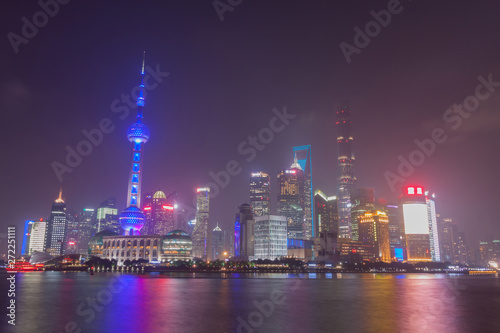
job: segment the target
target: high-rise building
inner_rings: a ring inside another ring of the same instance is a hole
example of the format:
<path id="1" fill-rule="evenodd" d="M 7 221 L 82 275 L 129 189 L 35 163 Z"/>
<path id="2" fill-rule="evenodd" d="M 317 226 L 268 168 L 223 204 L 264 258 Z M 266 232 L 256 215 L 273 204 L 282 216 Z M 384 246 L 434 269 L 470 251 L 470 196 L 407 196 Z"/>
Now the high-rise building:
<path id="1" fill-rule="evenodd" d="M 50 255 L 55 256 L 59 256 L 63 254 L 65 249 L 65 244 L 67 232 L 67 225 L 66 206 L 64 201 L 62 198 L 62 190 L 60 190 L 58 198 L 54 202 L 51 210 L 51 214 L 48 220 L 48 235 L 47 240 L 49 244 L 47 247 L 47 251 Z"/>
<path id="2" fill-rule="evenodd" d="M 335 232 L 335 234 L 338 234 L 338 205 L 336 196 L 326 196 L 321 190 L 316 190 L 314 196 L 314 224 L 315 236 L 324 231 Z"/>
<path id="3" fill-rule="evenodd" d="M 79 233 L 78 224 L 78 215 L 74 211 L 70 211 L 66 213 L 67 219 L 67 226 L 64 255 L 75 254 L 77 253 L 78 239 L 78 231 Z"/>
<path id="4" fill-rule="evenodd" d="M 409 261 L 431 261 L 429 230 L 429 225 L 426 198 L 424 192 L 423 187 L 419 186 L 407 186 L 403 188 L 403 192 L 400 199 L 402 205 L 405 233 L 406 237 L 407 259 Z"/>
<path id="5" fill-rule="evenodd" d="M 286 217 L 288 222 L 287 229 L 289 239 L 306 239 L 305 213 L 306 200 L 307 200 L 304 192 L 305 188 L 304 182 L 305 178 L 303 170 L 296 160 L 295 160 L 290 169 L 281 171 L 278 175 L 278 215 Z"/>
<path id="6" fill-rule="evenodd" d="M 40 219 L 41 220 L 34 223 L 31 229 L 28 254 L 31 255 L 36 252 L 45 252 L 47 248 L 47 222 Z"/>
<path id="7" fill-rule="evenodd" d="M 122 232 L 121 226 L 119 220 L 118 214 L 118 210 L 116 207 L 116 198 L 108 198 L 100 204 L 97 210 L 96 215 L 96 233 L 101 231 L 108 230 L 121 234 Z"/>
<path id="8" fill-rule="evenodd" d="M 373 211 L 369 212 L 365 212 L 359 220 L 359 242 L 374 244 L 373 251 L 373 260 L 390 263 L 391 261 L 389 233 L 389 221 L 386 212 L 378 211 Z"/>
<path id="9" fill-rule="evenodd" d="M 143 230 L 143 234 L 148 235 L 165 235 L 175 229 L 175 222 L 174 205 L 168 201 L 166 195 L 161 191 L 156 191 L 153 196 L 147 195 L 143 206 L 143 210 L 146 218 L 146 222 Z"/>
<path id="10" fill-rule="evenodd" d="M 406 250 L 406 240 L 404 230 L 404 223 L 402 215 L 402 209 L 400 206 L 393 204 L 387 204 L 386 207 L 387 214 L 389 221 L 389 235 L 390 243 L 391 257 L 398 261 L 402 261 L 406 258 L 405 254 Z"/>
<path id="11" fill-rule="evenodd" d="M 127 138 L 133 145 L 133 152 L 131 172 L 128 182 L 127 203 L 127 207 L 120 215 L 119 220 L 120 224 L 126 235 L 140 235 L 140 231 L 145 222 L 145 216 L 140 207 L 141 196 L 143 155 L 142 150 L 143 145 L 149 140 L 150 136 L 149 128 L 143 122 L 143 108 L 145 104 L 144 91 L 144 76 L 145 54 L 144 52 L 141 75 L 141 81 L 139 93 L 137 100 L 137 113 L 136 122 L 129 127 L 127 131 Z"/>
<path id="12" fill-rule="evenodd" d="M 223 260 L 225 259 L 224 252 L 224 233 L 217 223 L 216 227 L 212 230 L 212 258 L 215 260 Z"/>
<path id="13" fill-rule="evenodd" d="M 193 247 L 193 257 L 203 259 L 207 259 L 207 244 L 208 238 L 209 216 L 209 210 L 210 188 L 206 187 L 207 188 L 197 188 L 196 191 L 197 195 L 196 196 L 197 207 L 196 214 L 196 224 L 193 231 L 192 235 Z M 209 252 L 212 247 L 208 246 Z"/>
<path id="14" fill-rule="evenodd" d="M 343 102 L 336 113 L 337 138 L 338 152 L 338 191 L 337 195 L 338 199 L 339 225 L 339 238 L 351 238 L 351 215 L 350 190 L 355 187 L 356 181 L 355 170 L 354 165 L 355 159 L 352 147 L 353 138 L 352 129 L 352 124 L 349 105 Z"/>
<path id="15" fill-rule="evenodd" d="M 357 241 L 359 238 L 358 227 L 361 220 L 366 212 L 369 212 L 375 209 L 375 196 L 373 188 L 357 188 L 351 190 L 350 200 L 351 206 L 351 236 L 352 240 Z"/>
<path id="16" fill-rule="evenodd" d="M 304 239 L 308 240 L 315 236 L 315 231 L 313 223 L 314 217 L 313 189 L 312 178 L 312 162 L 311 145 L 305 145 L 303 146 L 293 147 L 293 158 L 300 166 L 303 171 L 304 176 L 302 194 L 303 198 L 304 220 Z"/>
<path id="17" fill-rule="evenodd" d="M 467 245 L 464 232 L 458 232 L 457 246 L 457 250 L 455 258 L 455 262 L 463 264 L 467 264 L 469 260 L 469 254 Z"/>
<path id="18" fill-rule="evenodd" d="M 268 174 L 263 172 L 252 172 L 250 180 L 250 205 L 252 206 L 254 214 L 256 216 L 270 215 L 270 199 L 271 193 L 270 182 L 270 178 Z"/>
<path id="19" fill-rule="evenodd" d="M 92 236 L 92 225 L 95 218 L 95 210 L 92 208 L 84 208 L 78 216 L 78 234 L 77 249 L 78 253 L 83 254 L 88 253 L 88 244 Z"/>
<path id="20" fill-rule="evenodd" d="M 237 220 L 239 224 L 239 257 L 245 260 L 252 260 L 254 255 L 255 235 L 255 221 L 252 208 L 249 204 L 243 204 L 237 208 L 239 208 L 239 215 Z M 236 229 L 235 234 L 236 236 Z"/>
<path id="21" fill-rule="evenodd" d="M 428 217 L 429 231 L 430 244 L 431 256 L 432 260 L 437 262 L 441 261 L 440 247 L 438 227 L 437 217 L 435 203 L 435 194 L 431 194 L 427 191 L 425 191 Z"/>
<path id="22" fill-rule="evenodd" d="M 446 262 L 455 263 L 456 253 L 457 255 L 458 233 L 458 227 L 456 223 L 450 218 L 442 218 L 440 225 L 441 227 L 440 239 L 441 247 L 441 259 Z"/>
<path id="23" fill-rule="evenodd" d="M 29 249 L 30 239 L 32 231 L 32 228 L 35 222 L 30 220 L 26 220 L 25 223 L 24 229 L 22 246 L 21 253 L 23 255 L 29 255 Z"/>
<path id="24" fill-rule="evenodd" d="M 278 258 L 287 256 L 287 217 L 270 215 L 264 215 L 266 216 L 255 217 L 255 236 L 254 255 L 254 259 L 268 259 L 273 260 Z"/>
<path id="25" fill-rule="evenodd" d="M 480 264 L 485 266 L 490 265 L 496 266 L 497 268 L 500 267 L 500 240 L 494 240 L 490 241 L 480 241 L 479 246 L 479 256 L 478 260 Z"/>

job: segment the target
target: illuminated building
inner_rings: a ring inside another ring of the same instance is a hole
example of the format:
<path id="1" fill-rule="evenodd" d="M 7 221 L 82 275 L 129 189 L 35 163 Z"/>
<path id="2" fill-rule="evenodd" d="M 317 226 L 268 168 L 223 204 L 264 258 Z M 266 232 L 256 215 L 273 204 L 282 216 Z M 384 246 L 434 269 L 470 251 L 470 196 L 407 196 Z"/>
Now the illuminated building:
<path id="1" fill-rule="evenodd" d="M 163 238 L 163 242 L 160 257 L 161 262 L 179 260 L 192 260 L 192 240 L 190 236 L 185 232 L 181 230 L 175 230 L 170 232 Z"/>
<path id="2" fill-rule="evenodd" d="M 360 218 L 359 223 L 359 240 L 360 242 L 373 244 L 373 257 L 374 261 L 380 261 L 390 263 L 391 259 L 389 235 L 389 220 L 386 213 L 381 211 L 365 212 Z"/>
<path id="3" fill-rule="evenodd" d="M 25 223 L 23 235 L 23 239 L 21 253 L 23 255 L 28 255 L 29 253 L 30 235 L 31 237 L 32 228 L 35 222 L 30 220 L 26 220 Z"/>
<path id="4" fill-rule="evenodd" d="M 197 188 L 196 191 L 197 194 L 196 199 L 197 204 L 196 217 L 196 224 L 194 228 L 192 236 L 193 244 L 193 257 L 203 259 L 207 258 L 207 242 L 209 219 L 209 204 L 210 188 Z M 210 249 L 209 245 L 208 249 Z"/>
<path id="5" fill-rule="evenodd" d="M 491 241 L 480 241 L 479 246 L 479 251 L 480 257 L 479 259 L 482 265 L 486 266 L 492 263 L 500 266 L 500 240 L 493 240 Z"/>
<path id="6" fill-rule="evenodd" d="M 306 217 L 305 214 L 306 212 L 305 205 L 307 205 L 306 197 L 304 192 L 305 188 L 304 182 L 305 180 L 304 172 L 296 159 L 289 170 L 281 171 L 278 175 L 278 215 L 286 217 L 288 222 L 287 228 L 288 238 L 299 239 L 305 239 L 306 235 L 305 224 Z"/>
<path id="7" fill-rule="evenodd" d="M 221 260 L 225 259 L 223 254 L 224 250 L 224 234 L 222 230 L 218 225 L 218 222 L 216 226 L 212 231 L 212 258 L 215 260 Z"/>
<path id="8" fill-rule="evenodd" d="M 351 219 L 350 217 L 351 225 L 351 239 L 354 241 L 358 241 L 359 237 L 358 228 L 361 220 L 365 213 L 371 211 L 375 209 L 375 198 L 374 189 L 370 188 L 357 188 L 351 190 L 350 200 L 351 206 Z"/>
<path id="9" fill-rule="evenodd" d="M 468 256 L 468 251 L 465 239 L 464 233 L 459 231 L 458 225 L 452 219 L 448 218 L 444 218 L 441 222 L 441 233 L 440 237 L 441 253 L 441 260 L 446 262 L 455 263 L 467 263 L 469 259 Z"/>
<path id="10" fill-rule="evenodd" d="M 45 252 L 47 244 L 47 222 L 40 219 L 40 221 L 34 222 L 32 226 L 30 235 L 29 242 L 28 254 L 31 255 L 36 252 Z"/>
<path id="11" fill-rule="evenodd" d="M 239 247 L 239 257 L 244 260 L 252 260 L 254 255 L 255 233 L 255 222 L 253 213 L 252 208 L 249 204 L 243 204 L 239 207 L 239 213 L 237 219 L 239 226 L 239 238 L 238 236 L 239 244 L 234 248 Z M 236 236 L 235 240 L 236 243 Z"/>
<path id="12" fill-rule="evenodd" d="M 437 262 L 441 261 L 440 248 L 437 217 L 435 205 L 435 194 L 430 195 L 426 190 L 426 200 L 428 217 L 429 231 L 430 246 L 431 254 L 432 261 L 437 261 Z"/>
<path id="13" fill-rule="evenodd" d="M 251 173 L 250 184 L 250 205 L 252 206 L 254 214 L 256 217 L 270 214 L 270 198 L 271 194 L 270 183 L 270 178 L 268 174 L 263 172 L 255 172 Z"/>
<path id="14" fill-rule="evenodd" d="M 352 264 L 353 263 L 360 263 L 364 261 L 368 261 L 373 260 L 374 244 L 372 243 L 364 243 L 360 241 L 353 241 L 348 238 L 337 238 L 337 250 L 339 254 L 341 262 Z"/>
<path id="15" fill-rule="evenodd" d="M 254 259 L 268 259 L 273 260 L 278 258 L 287 256 L 287 217 L 271 215 L 266 215 L 264 216 L 255 217 L 255 236 L 254 255 Z"/>
<path id="16" fill-rule="evenodd" d="M 337 247 L 337 231 L 328 231 L 324 230 L 324 231 L 319 232 L 318 236 L 315 240 L 315 248 L 316 260 L 323 261 L 327 261 L 333 263 L 337 261 L 336 251 Z"/>
<path id="17" fill-rule="evenodd" d="M 402 261 L 406 258 L 405 254 L 406 250 L 406 239 L 405 237 L 402 213 L 402 209 L 400 206 L 391 204 L 386 205 L 386 209 L 389 221 L 389 235 L 390 243 L 391 257 L 398 261 Z"/>
<path id="18" fill-rule="evenodd" d="M 92 224 L 95 217 L 95 210 L 91 208 L 84 208 L 80 213 L 78 217 L 78 234 L 77 249 L 78 253 L 82 254 L 87 253 L 88 249 L 88 244 L 92 236 Z"/>
<path id="19" fill-rule="evenodd" d="M 338 233 L 338 204 L 336 196 L 326 196 L 321 190 L 316 190 L 314 196 L 314 229 L 317 236 L 322 232 L 326 231 Z"/>
<path id="20" fill-rule="evenodd" d="M 148 235 L 164 235 L 174 230 L 175 228 L 175 222 L 174 205 L 168 202 L 166 195 L 161 191 L 157 191 L 153 196 L 149 195 L 147 196 L 143 206 L 143 210 L 146 218 L 146 222 L 142 233 Z"/>
<path id="21" fill-rule="evenodd" d="M 314 217 L 313 192 L 312 175 L 312 162 L 311 145 L 305 145 L 303 146 L 293 147 L 293 158 L 300 166 L 303 171 L 303 187 L 301 190 L 302 202 L 304 214 L 304 239 L 308 240 L 315 236 L 315 231 L 313 223 Z"/>
<path id="22" fill-rule="evenodd" d="M 78 215 L 74 211 L 66 212 L 67 222 L 67 229 L 64 250 L 65 255 L 73 254 L 77 254 L 78 231 Z"/>
<path id="23" fill-rule="evenodd" d="M 142 122 L 143 116 L 143 108 L 145 104 L 144 91 L 144 71 L 145 59 L 143 59 L 141 75 L 141 81 L 139 93 L 137 100 L 137 113 L 136 122 L 129 127 L 127 131 L 127 138 L 133 145 L 133 158 L 130 176 L 128 183 L 127 202 L 127 207 L 120 215 L 119 220 L 120 224 L 126 235 L 140 235 L 140 231 L 145 222 L 145 217 L 140 208 L 141 193 L 143 156 L 142 151 L 142 146 L 150 139 L 150 132 L 147 126 Z"/>
<path id="24" fill-rule="evenodd" d="M 405 232 L 406 238 L 407 261 L 431 261 L 428 214 L 426 199 L 423 188 L 420 186 L 407 186 L 403 188 L 403 193 L 400 198 L 402 206 Z"/>
<path id="25" fill-rule="evenodd" d="M 67 225 L 66 206 L 64 201 L 62 198 L 62 190 L 60 190 L 58 198 L 54 202 L 52 206 L 51 214 L 49 218 L 48 223 L 47 251 L 50 255 L 55 256 L 59 256 L 63 254 L 65 249 L 65 245 L 67 230 Z"/>
<path id="26" fill-rule="evenodd" d="M 95 234 L 90 240 L 88 244 L 88 252 L 91 256 L 95 256 L 102 257 L 104 249 L 103 237 L 108 236 L 118 236 L 118 234 L 112 231 L 108 230 L 104 230 Z"/>
<path id="27" fill-rule="evenodd" d="M 339 229 L 339 238 L 351 238 L 351 211 L 350 192 L 356 183 L 355 170 L 354 166 L 355 158 L 352 149 L 353 136 L 352 131 L 352 123 L 350 115 L 349 104 L 345 103 L 341 105 L 336 113 L 337 138 L 338 152 L 338 191 L 337 195 L 338 199 Z"/>
<path id="28" fill-rule="evenodd" d="M 116 198 L 108 198 L 99 205 L 96 212 L 96 233 L 105 230 L 110 230 L 118 234 L 122 234 L 122 230 L 120 224 L 118 214 L 118 210 L 116 207 Z"/>
<path id="29" fill-rule="evenodd" d="M 312 260 L 313 256 L 313 240 L 293 239 L 287 238 L 287 257 L 292 258 L 296 258 L 300 260 Z"/>

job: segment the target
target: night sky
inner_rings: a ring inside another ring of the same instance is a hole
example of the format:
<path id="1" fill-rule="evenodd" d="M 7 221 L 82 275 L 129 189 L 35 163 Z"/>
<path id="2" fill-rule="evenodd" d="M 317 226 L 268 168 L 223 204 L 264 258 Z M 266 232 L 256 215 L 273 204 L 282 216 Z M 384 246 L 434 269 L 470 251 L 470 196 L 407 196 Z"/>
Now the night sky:
<path id="1" fill-rule="evenodd" d="M 117 198 L 120 212 L 125 204 L 132 145 L 126 140 L 126 130 L 135 120 L 135 108 L 126 115 L 112 111 L 113 101 L 130 92 L 139 82 L 143 49 L 148 67 L 164 72 L 156 89 L 148 91 L 143 121 L 151 129 L 151 139 L 145 146 L 143 193 L 161 189 L 167 194 L 178 190 L 180 202 L 191 205 L 197 187 L 212 181 L 208 173 L 224 170 L 228 161 L 236 160 L 243 168 L 211 202 L 210 223 L 231 227 L 238 205 L 248 201 L 249 172 L 261 170 L 272 175 L 272 206 L 276 208 L 276 174 L 292 164 L 292 146 L 312 144 L 314 188 L 333 196 L 337 189 L 335 107 L 342 99 L 349 99 L 353 124 L 358 186 L 375 188 L 376 196 L 395 203 L 400 191 L 392 192 L 385 179 L 385 171 L 397 173 L 399 154 L 407 159 L 417 147 L 413 141 L 430 138 L 434 128 L 442 128 L 448 137 L 406 180 L 436 193 L 438 214 L 453 218 L 465 232 L 469 245 L 500 236 L 497 205 L 500 200 L 499 154 L 500 134 L 500 86 L 456 129 L 442 119 L 448 108 L 475 94 L 479 76 L 500 82 L 499 1 L 402 1 L 390 22 L 347 62 L 339 45 L 343 42 L 354 45 L 355 27 L 363 28 L 374 19 L 370 11 L 387 10 L 388 1 L 280 1 L 244 0 L 220 18 L 211 1 L 69 1 L 15 51 L 8 36 L 10 32 L 22 36 L 23 16 L 30 22 L 41 8 L 36 2 L 2 1 L 0 64 L 0 96 L 2 148 L 1 234 L 6 232 L 7 225 L 16 225 L 21 235 L 24 219 L 47 218 L 61 185 L 68 208 L 95 207 L 109 195 Z M 96 129 L 103 118 L 109 118 L 115 130 L 104 135 L 101 143 L 59 182 L 52 168 L 53 161 L 65 164 L 66 146 L 74 148 L 85 138 L 81 131 Z M 249 163 L 236 147 L 269 125 L 274 108 L 297 116 Z"/>

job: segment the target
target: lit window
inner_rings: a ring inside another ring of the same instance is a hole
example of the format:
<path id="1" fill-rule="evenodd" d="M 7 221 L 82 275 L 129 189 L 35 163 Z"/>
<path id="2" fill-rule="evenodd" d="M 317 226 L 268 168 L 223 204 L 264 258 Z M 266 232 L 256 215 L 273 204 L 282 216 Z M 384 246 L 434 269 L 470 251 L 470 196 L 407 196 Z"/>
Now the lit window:
<path id="1" fill-rule="evenodd" d="M 135 142 L 134 150 L 139 151 L 141 150 L 141 143 L 139 142 Z"/>
<path id="2" fill-rule="evenodd" d="M 139 165 L 138 163 L 134 163 L 133 166 L 133 172 L 139 172 Z"/>
<path id="3" fill-rule="evenodd" d="M 137 203 L 137 197 L 135 196 L 131 196 L 131 199 L 130 204 L 132 205 L 136 205 Z"/>
<path id="4" fill-rule="evenodd" d="M 132 183 L 138 183 L 138 176 L 137 174 L 133 174 L 132 177 Z"/>
<path id="5" fill-rule="evenodd" d="M 131 193 L 133 194 L 137 194 L 138 193 L 137 189 L 137 185 L 133 185 L 132 188 Z"/>
<path id="6" fill-rule="evenodd" d="M 133 160 L 137 162 L 140 161 L 140 153 L 134 153 L 134 157 Z"/>

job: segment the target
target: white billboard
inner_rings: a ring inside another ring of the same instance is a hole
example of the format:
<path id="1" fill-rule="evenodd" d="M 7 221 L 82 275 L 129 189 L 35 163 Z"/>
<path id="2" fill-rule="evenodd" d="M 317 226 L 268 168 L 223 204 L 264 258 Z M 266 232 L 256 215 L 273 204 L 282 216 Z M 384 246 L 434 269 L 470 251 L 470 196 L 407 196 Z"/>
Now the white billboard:
<path id="1" fill-rule="evenodd" d="M 413 204 L 403 204 L 403 211 L 405 231 L 406 234 L 429 234 L 429 227 L 428 220 L 427 205 L 424 203 L 417 203 Z"/>

